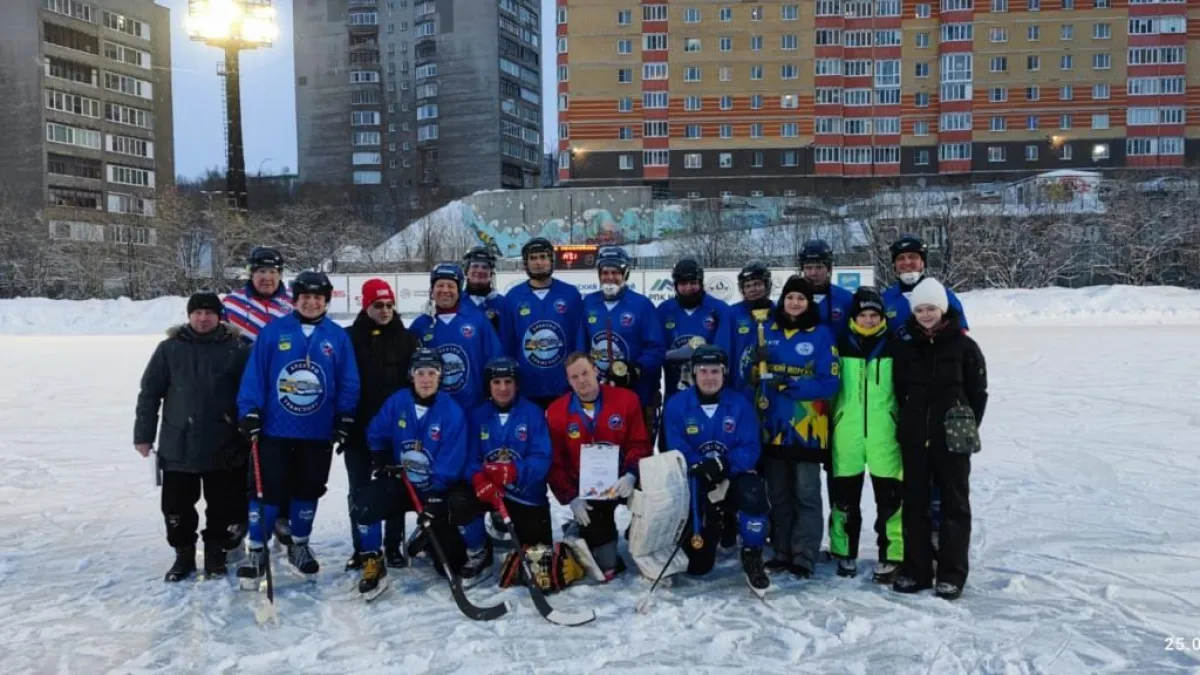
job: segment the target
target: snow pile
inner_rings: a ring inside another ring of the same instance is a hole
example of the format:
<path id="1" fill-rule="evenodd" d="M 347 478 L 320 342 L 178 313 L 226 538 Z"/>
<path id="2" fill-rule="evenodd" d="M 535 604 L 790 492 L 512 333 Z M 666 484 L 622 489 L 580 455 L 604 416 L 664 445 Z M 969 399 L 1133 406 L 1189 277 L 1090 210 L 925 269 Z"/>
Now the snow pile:
<path id="1" fill-rule="evenodd" d="M 1171 287 L 1098 286 L 1079 289 L 1049 288 L 1026 290 L 990 290 L 966 292 L 960 295 L 972 326 L 1041 325 L 1127 325 L 1200 324 L 1200 291 Z M 155 335 L 185 319 L 186 297 L 164 297 L 146 301 L 132 301 L 127 299 L 75 301 L 19 298 L 0 301 L 0 335 Z"/>

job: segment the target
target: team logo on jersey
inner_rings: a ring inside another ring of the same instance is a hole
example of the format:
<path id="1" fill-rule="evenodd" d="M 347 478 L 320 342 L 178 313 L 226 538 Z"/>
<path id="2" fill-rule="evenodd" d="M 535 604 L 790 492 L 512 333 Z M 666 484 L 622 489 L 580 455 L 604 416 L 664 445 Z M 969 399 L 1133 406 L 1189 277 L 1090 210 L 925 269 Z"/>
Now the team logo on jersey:
<path id="1" fill-rule="evenodd" d="M 558 314 L 565 314 L 567 310 L 567 304 L 565 300 L 561 299 L 557 299 L 554 303 L 554 308 Z"/>
<path id="2" fill-rule="evenodd" d="M 618 431 L 624 428 L 623 417 L 619 414 L 612 414 L 608 420 L 608 425 L 611 430 Z"/>
<path id="3" fill-rule="evenodd" d="M 463 337 L 469 339 L 474 335 L 475 330 L 472 324 L 465 324 L 459 329 Z"/>
<path id="4" fill-rule="evenodd" d="M 405 413 L 401 413 L 398 420 L 398 427 L 402 429 L 407 428 L 407 421 Z"/>
<path id="5" fill-rule="evenodd" d="M 401 447 L 400 462 L 406 474 L 413 486 L 419 490 L 427 489 L 431 486 L 432 472 L 432 459 L 417 440 L 405 440 Z"/>
<path id="6" fill-rule="evenodd" d="M 531 309 L 527 303 L 522 303 L 519 307 L 518 312 L 519 316 L 527 316 L 531 314 Z"/>
<path id="7" fill-rule="evenodd" d="M 428 333 L 424 335 L 424 341 L 432 341 L 433 337 L 432 333 Z"/>
<path id="8" fill-rule="evenodd" d="M 498 312 L 492 308 L 486 309 L 486 314 L 489 320 L 494 320 L 498 316 Z"/>
<path id="9" fill-rule="evenodd" d="M 812 354 L 814 350 L 814 348 L 812 344 L 808 342 L 801 342 L 796 345 L 795 349 L 798 354 L 802 356 L 808 356 Z"/>
<path id="10" fill-rule="evenodd" d="M 544 368 L 557 366 L 565 360 L 566 352 L 566 339 L 562 329 L 556 322 L 545 320 L 533 322 L 525 332 L 523 339 L 523 349 L 527 361 L 536 367 Z"/>
<path id="11" fill-rule="evenodd" d="M 738 321 L 738 327 L 737 332 L 740 334 L 748 334 L 750 331 L 750 324 L 744 321 Z"/>
<path id="12" fill-rule="evenodd" d="M 673 315 L 668 317 L 664 327 L 668 330 L 673 330 L 676 325 Z"/>
<path id="13" fill-rule="evenodd" d="M 839 308 L 833 308 L 831 312 L 832 320 L 836 323 L 841 321 L 843 317 L 843 311 Z"/>
<path id="14" fill-rule="evenodd" d="M 443 361 L 443 370 L 441 380 L 441 389 L 451 394 L 457 393 L 465 387 L 468 378 L 470 364 L 468 356 L 461 346 L 452 343 L 439 346 L 437 350 Z"/>
<path id="15" fill-rule="evenodd" d="M 514 432 L 517 440 L 523 442 L 527 440 L 528 436 L 528 429 L 527 425 L 522 424 L 517 426 Z"/>
<path id="16" fill-rule="evenodd" d="M 587 322 L 590 324 L 594 324 L 598 323 L 598 318 L 594 313 L 590 313 L 588 316 Z"/>
<path id="17" fill-rule="evenodd" d="M 502 446 L 485 454 L 484 463 L 512 463 L 515 459 L 519 459 L 519 454 L 510 448 Z"/>
<path id="18" fill-rule="evenodd" d="M 624 337 L 617 333 L 610 333 L 606 331 L 594 333 L 591 339 L 591 356 L 597 367 L 603 373 L 607 373 L 609 368 L 609 352 L 611 344 L 612 359 L 625 361 L 628 350 Z"/>
<path id="19" fill-rule="evenodd" d="M 291 350 L 292 344 L 289 337 L 284 337 L 279 340 L 278 347 L 279 351 L 285 352 Z"/>
<path id="20" fill-rule="evenodd" d="M 722 424 L 722 428 L 725 433 L 731 434 L 735 432 L 737 427 L 735 418 L 728 416 L 723 419 Z"/>
<path id="21" fill-rule="evenodd" d="M 702 323 L 705 330 L 710 331 L 714 330 L 717 325 L 717 320 L 715 315 L 710 313 L 709 315 L 705 317 Z"/>
<path id="22" fill-rule="evenodd" d="M 569 439 L 576 439 L 580 438 L 580 426 L 576 423 L 572 422 L 568 424 L 566 432 Z"/>
<path id="23" fill-rule="evenodd" d="M 323 402 L 325 393 L 324 374 L 320 366 L 307 360 L 294 361 L 284 366 L 279 373 L 277 380 L 277 395 L 280 405 L 289 412 L 296 415 L 307 415 L 317 410 Z"/>
<path id="24" fill-rule="evenodd" d="M 707 458 L 720 458 L 725 456 L 728 452 L 728 447 L 722 442 L 713 440 L 701 444 L 697 450 L 703 456 Z"/>
<path id="25" fill-rule="evenodd" d="M 429 436 L 432 441 L 439 441 L 441 438 L 441 430 L 440 425 L 435 423 L 435 424 L 430 425 L 428 432 Z"/>
<path id="26" fill-rule="evenodd" d="M 490 437 L 490 430 L 486 427 L 482 427 L 480 431 L 480 440 L 488 440 Z"/>
<path id="27" fill-rule="evenodd" d="M 334 349 L 332 344 L 328 341 L 323 341 L 320 346 L 321 350 L 324 355 L 328 357 L 332 357 L 334 353 Z"/>
<path id="28" fill-rule="evenodd" d="M 685 431 L 688 435 L 694 435 L 699 434 L 700 430 L 693 420 L 688 419 L 687 424 Z"/>
<path id="29" fill-rule="evenodd" d="M 633 325 L 634 321 L 634 314 L 627 312 L 621 314 L 619 318 L 620 324 L 624 327 L 628 327 Z"/>

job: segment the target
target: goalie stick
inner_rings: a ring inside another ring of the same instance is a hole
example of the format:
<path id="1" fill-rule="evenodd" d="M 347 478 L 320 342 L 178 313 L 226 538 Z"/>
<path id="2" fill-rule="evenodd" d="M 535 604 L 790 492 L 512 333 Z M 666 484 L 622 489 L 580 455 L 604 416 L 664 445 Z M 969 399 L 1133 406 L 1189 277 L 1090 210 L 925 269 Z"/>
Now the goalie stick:
<path id="1" fill-rule="evenodd" d="M 511 538 L 515 549 L 514 554 L 518 556 L 525 582 L 537 611 L 548 621 L 557 625 L 574 627 L 589 623 L 596 618 L 594 611 L 590 610 L 579 612 L 566 612 L 552 608 L 541 589 L 537 584 L 529 562 L 523 551 L 514 526 L 506 507 L 502 500 L 495 505 Z"/>

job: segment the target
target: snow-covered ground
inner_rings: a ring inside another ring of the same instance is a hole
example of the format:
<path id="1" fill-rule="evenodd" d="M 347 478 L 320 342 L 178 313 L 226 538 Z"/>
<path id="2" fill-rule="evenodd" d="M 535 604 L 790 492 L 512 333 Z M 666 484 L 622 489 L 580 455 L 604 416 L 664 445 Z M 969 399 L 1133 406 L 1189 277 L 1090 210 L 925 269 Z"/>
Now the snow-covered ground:
<path id="1" fill-rule="evenodd" d="M 21 300 L 0 302 L 0 360 L 7 384 L 0 415 L 0 671 L 14 673 L 542 672 L 715 673 L 1135 673 L 1200 672 L 1200 565 L 1200 454 L 1192 440 L 1200 429 L 1194 373 L 1200 294 L 1178 289 L 1115 289 L 967 293 L 963 300 L 990 366 L 991 400 L 983 429 L 985 448 L 974 464 L 972 570 L 965 595 L 953 604 L 926 595 L 898 596 L 868 579 L 838 579 L 827 565 L 809 582 L 780 580 L 764 604 L 751 596 L 731 555 L 707 579 L 683 579 L 660 591 L 648 615 L 633 610 L 648 584 L 629 575 L 607 587 L 579 584 L 550 600 L 563 608 L 595 608 L 598 620 L 582 628 L 557 628 L 538 617 L 522 589 L 469 591 L 477 602 L 508 600 L 511 613 L 492 623 L 473 623 L 457 613 L 444 584 L 424 561 L 391 577 L 395 587 L 370 607 L 354 597 L 354 578 L 339 571 L 350 550 L 343 469 L 339 458 L 317 519 L 313 546 L 325 569 L 311 590 L 277 565 L 280 624 L 259 626 L 254 615 L 266 599 L 219 581 L 166 585 L 160 580 L 170 561 L 150 467 L 131 447 L 133 404 L 141 371 L 165 324 L 183 314 L 181 301 L 79 304 Z M 874 562 L 873 534 L 867 525 L 862 542 L 864 563 Z M 1188 651 L 1167 650 L 1171 636 L 1184 637 Z"/>

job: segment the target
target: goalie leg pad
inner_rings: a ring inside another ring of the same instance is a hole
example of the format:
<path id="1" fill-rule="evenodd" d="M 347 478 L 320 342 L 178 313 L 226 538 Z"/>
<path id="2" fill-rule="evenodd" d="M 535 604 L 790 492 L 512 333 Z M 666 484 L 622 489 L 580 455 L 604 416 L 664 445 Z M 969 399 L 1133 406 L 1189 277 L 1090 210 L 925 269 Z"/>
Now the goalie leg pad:
<path id="1" fill-rule="evenodd" d="M 690 496 L 686 460 L 677 450 L 641 459 L 639 466 L 640 489 L 635 492 L 630 502 L 631 522 L 628 536 L 630 553 L 641 574 L 651 579 L 658 577 L 684 531 L 690 511 Z M 684 571 L 687 567 L 686 556 L 676 556 L 664 577 Z"/>

